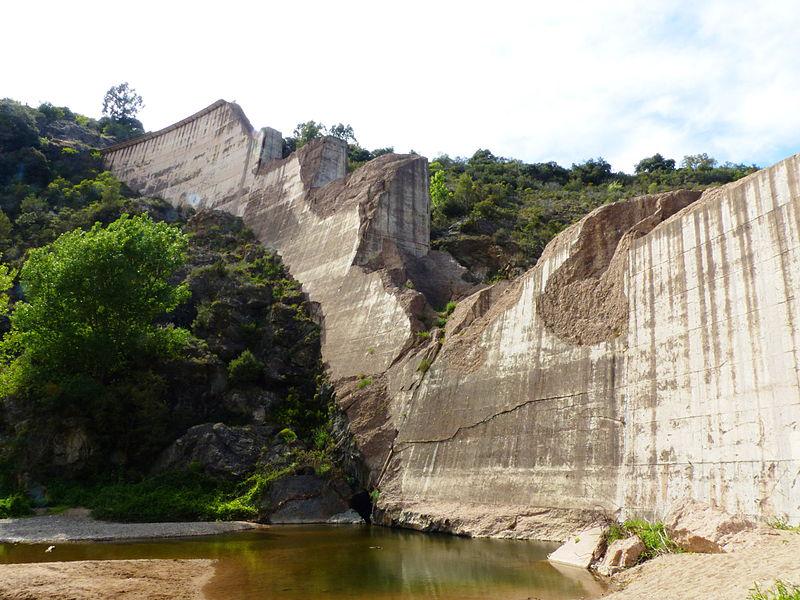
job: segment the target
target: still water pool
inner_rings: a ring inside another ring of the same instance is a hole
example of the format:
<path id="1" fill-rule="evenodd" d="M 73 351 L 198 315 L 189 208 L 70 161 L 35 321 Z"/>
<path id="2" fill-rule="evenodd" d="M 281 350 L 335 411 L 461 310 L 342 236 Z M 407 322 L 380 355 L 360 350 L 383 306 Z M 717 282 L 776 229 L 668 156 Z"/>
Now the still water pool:
<path id="1" fill-rule="evenodd" d="M 216 574 L 204 592 L 210 599 L 229 600 L 301 599 L 396 600 L 426 599 L 447 600 L 561 600 L 598 597 L 603 590 L 587 571 L 556 567 L 546 561 L 546 555 L 555 548 L 555 544 L 506 540 L 469 539 L 368 526 L 273 526 L 268 529 L 197 538 L 137 541 L 121 543 L 61 543 L 50 553 L 43 552 L 47 545 L 0 544 L 0 563 L 149 558 L 209 558 L 218 560 Z"/>

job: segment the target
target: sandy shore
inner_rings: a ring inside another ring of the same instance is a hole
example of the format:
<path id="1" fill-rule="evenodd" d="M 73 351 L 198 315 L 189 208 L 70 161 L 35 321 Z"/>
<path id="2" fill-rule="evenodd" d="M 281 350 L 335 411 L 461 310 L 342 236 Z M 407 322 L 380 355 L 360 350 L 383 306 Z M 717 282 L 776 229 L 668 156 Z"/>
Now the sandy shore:
<path id="1" fill-rule="evenodd" d="M 762 536 L 753 546 L 725 554 L 678 554 L 662 556 L 634 568 L 615 577 L 615 582 L 625 588 L 606 597 L 602 600 L 686 600 L 709 599 L 744 600 L 748 597 L 749 591 L 756 583 L 764 589 L 771 587 L 777 578 L 800 586 L 800 533 L 773 531 Z"/>
<path id="2" fill-rule="evenodd" d="M 0 600 L 93 600 L 113 598 L 117 599 L 182 600 L 199 600 L 203 599 L 202 589 L 212 577 L 214 572 L 214 560 L 121 560 L 117 561 L 88 561 L 0 565 Z"/>
<path id="3" fill-rule="evenodd" d="M 73 541 L 103 541 L 133 539 L 178 537 L 204 535 L 208 535 L 256 528 L 260 525 L 247 522 L 188 522 L 166 523 L 122 523 L 98 521 L 90 517 L 88 511 L 83 509 L 72 509 L 58 515 L 53 515 L 11 519 L 0 519 L 0 543 L 39 543 Z"/>

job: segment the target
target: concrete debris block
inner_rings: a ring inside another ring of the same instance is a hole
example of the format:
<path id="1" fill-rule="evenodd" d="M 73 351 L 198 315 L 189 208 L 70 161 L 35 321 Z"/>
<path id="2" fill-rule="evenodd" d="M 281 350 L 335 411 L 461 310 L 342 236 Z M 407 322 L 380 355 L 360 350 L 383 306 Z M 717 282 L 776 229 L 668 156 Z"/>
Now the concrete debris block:
<path id="1" fill-rule="evenodd" d="M 617 572 L 635 565 L 639 560 L 646 548 L 642 541 L 638 536 L 635 535 L 628 538 L 616 540 L 609 545 L 603 558 L 597 569 L 600 574 L 609 576 Z"/>
<path id="2" fill-rule="evenodd" d="M 682 549 L 689 552 L 706 553 L 719 553 L 727 550 L 726 546 L 743 532 L 756 529 L 756 523 L 740 515 L 732 515 L 705 503 L 689 499 L 673 506 L 665 518 L 665 527 L 668 534 Z"/>
<path id="3" fill-rule="evenodd" d="M 554 552 L 547 557 L 552 562 L 588 569 L 590 565 L 600 557 L 605 547 L 605 527 L 598 526 L 581 531 L 572 536 Z"/>

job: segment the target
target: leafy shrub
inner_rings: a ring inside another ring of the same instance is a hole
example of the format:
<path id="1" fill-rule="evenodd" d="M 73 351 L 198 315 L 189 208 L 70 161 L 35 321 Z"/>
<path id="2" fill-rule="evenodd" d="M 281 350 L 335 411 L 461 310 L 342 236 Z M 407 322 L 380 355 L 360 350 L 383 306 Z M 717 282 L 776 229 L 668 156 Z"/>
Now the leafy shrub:
<path id="1" fill-rule="evenodd" d="M 90 486 L 64 482 L 51 484 L 48 491 L 50 503 L 56 505 L 89 507 L 94 518 L 130 522 L 151 522 L 244 519 L 255 517 L 256 509 L 252 502 L 254 496 L 246 486 L 252 483 L 249 479 L 241 485 L 219 480 L 201 473 L 189 471 L 163 474 L 134 482 L 99 483 Z"/>
<path id="2" fill-rule="evenodd" d="M 236 358 L 231 361 L 228 367 L 228 373 L 231 384 L 235 386 L 242 385 L 254 384 L 258 382 L 262 379 L 265 366 L 250 350 L 245 350 Z"/>
<path id="3" fill-rule="evenodd" d="M 295 432 L 288 428 L 284 428 L 278 434 L 285 443 L 291 443 L 297 440 L 297 436 Z"/>
<path id="4" fill-rule="evenodd" d="M 32 511 L 30 501 L 23 494 L 15 494 L 0 499 L 0 518 L 14 518 L 29 515 Z"/>

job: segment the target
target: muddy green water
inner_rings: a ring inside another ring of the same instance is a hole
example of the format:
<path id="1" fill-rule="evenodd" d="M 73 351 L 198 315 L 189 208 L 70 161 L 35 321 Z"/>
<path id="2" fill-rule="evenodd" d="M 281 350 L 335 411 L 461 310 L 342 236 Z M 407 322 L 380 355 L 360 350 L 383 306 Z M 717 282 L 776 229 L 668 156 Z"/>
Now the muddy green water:
<path id="1" fill-rule="evenodd" d="M 268 529 L 206 537 L 117 543 L 60 543 L 50 554 L 44 551 L 48 544 L 0 544 L 0 563 L 153 558 L 209 558 L 218 560 L 216 574 L 205 591 L 209 598 L 223 600 L 303 599 L 404 600 L 419 599 L 456 600 L 561 600 L 598 597 L 603 590 L 587 571 L 555 567 L 545 560 L 556 544 L 503 540 L 470 539 L 366 526 L 275 526 Z"/>

